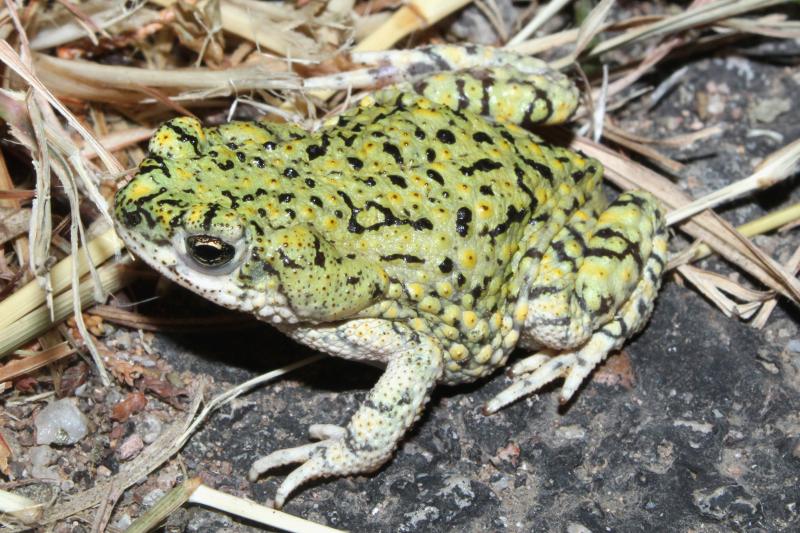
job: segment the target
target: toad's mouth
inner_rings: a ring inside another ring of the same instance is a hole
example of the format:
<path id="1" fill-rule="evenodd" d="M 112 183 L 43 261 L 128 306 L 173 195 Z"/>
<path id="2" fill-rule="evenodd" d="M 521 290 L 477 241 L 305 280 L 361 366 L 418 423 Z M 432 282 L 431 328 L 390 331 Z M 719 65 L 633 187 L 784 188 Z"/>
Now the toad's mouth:
<path id="1" fill-rule="evenodd" d="M 136 232 L 128 230 L 121 224 L 117 223 L 115 228 L 117 233 L 132 253 L 165 277 L 211 301 L 226 308 L 253 314 L 261 320 L 275 324 L 297 323 L 299 320 L 283 295 L 278 292 L 258 290 L 243 287 L 238 280 L 239 266 L 224 274 L 209 274 L 200 270 L 178 252 L 170 242 L 156 243 L 148 240 Z"/>

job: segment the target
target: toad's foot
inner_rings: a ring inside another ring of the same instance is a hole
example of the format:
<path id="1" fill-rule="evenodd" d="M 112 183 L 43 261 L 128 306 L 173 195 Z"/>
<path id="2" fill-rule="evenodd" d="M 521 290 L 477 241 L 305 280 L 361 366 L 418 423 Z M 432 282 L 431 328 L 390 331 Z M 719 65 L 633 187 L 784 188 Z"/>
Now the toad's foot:
<path id="1" fill-rule="evenodd" d="M 370 347 L 396 347 L 401 349 L 392 355 L 383 374 L 349 422 L 346 427 L 317 424 L 310 426 L 311 437 L 322 440 L 318 442 L 277 451 L 257 461 L 250 470 L 249 477 L 253 481 L 261 474 L 276 467 L 294 463 L 303 463 L 288 475 L 276 493 L 275 508 L 281 508 L 289 495 L 302 484 L 313 479 L 373 472 L 383 465 L 391 456 L 402 436 L 420 415 L 434 385 L 442 374 L 442 355 L 438 343 L 424 335 L 413 335 L 401 325 L 373 321 L 368 323 L 372 334 L 359 342 L 372 343 Z M 358 342 L 359 338 L 345 324 L 328 330 L 318 329 L 306 334 L 323 338 L 327 335 L 341 335 L 339 342 Z M 388 337 L 380 337 L 379 332 L 384 332 Z"/>
<path id="2" fill-rule="evenodd" d="M 278 489 L 275 499 L 275 508 L 281 508 L 289 494 L 306 481 L 320 477 L 336 475 L 346 475 L 350 472 L 346 465 L 352 465 L 357 462 L 355 455 L 347 447 L 345 441 L 347 434 L 347 429 L 340 426 L 325 424 L 315 424 L 309 427 L 309 433 L 311 438 L 319 440 L 319 442 L 278 450 L 256 461 L 252 466 L 248 475 L 250 481 L 255 482 L 261 474 L 278 467 L 295 463 L 304 463 L 299 467 L 291 472 Z M 368 471 L 368 466 L 364 465 L 362 471 Z M 373 467 L 380 467 L 381 461 Z"/>
<path id="3" fill-rule="evenodd" d="M 568 352 L 554 356 L 544 353 L 538 353 L 522 360 L 515 365 L 509 373 L 512 378 L 516 378 L 512 384 L 489 401 L 484 408 L 484 414 L 491 414 L 520 398 L 535 392 L 545 385 L 559 378 L 566 378 L 560 394 L 560 401 L 564 403 L 569 400 L 584 379 L 591 371 L 595 365 L 583 357 L 580 352 Z M 605 353 L 599 359 L 605 358 Z"/>

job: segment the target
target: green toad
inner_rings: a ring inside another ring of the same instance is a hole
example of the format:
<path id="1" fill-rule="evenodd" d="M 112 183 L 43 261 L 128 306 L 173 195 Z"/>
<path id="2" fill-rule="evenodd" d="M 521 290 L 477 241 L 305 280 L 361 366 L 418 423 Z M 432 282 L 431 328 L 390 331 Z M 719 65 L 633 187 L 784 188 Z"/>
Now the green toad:
<path id="1" fill-rule="evenodd" d="M 374 471 L 390 458 L 399 440 L 420 415 L 435 384 L 471 382 L 502 367 L 515 347 L 535 353 L 512 367 L 515 382 L 486 406 L 489 413 L 559 377 L 565 378 L 561 399 L 569 399 L 592 368 L 643 326 L 651 312 L 665 262 L 667 239 L 661 210 L 650 195 L 640 192 L 624 193 L 609 205 L 601 188 L 602 167 L 595 159 L 540 141 L 527 126 L 564 122 L 577 105 L 577 89 L 564 77 L 537 60 L 483 47 L 435 46 L 409 52 L 378 54 L 384 65 L 368 71 L 378 82 L 388 71 L 405 82 L 379 92 L 311 133 L 289 123 L 237 122 L 205 129 L 193 118 L 176 118 L 158 128 L 134 179 L 117 193 L 115 211 L 118 231 L 131 250 L 169 278 L 223 306 L 254 314 L 298 341 L 335 356 L 384 362 L 387 369 L 346 427 L 312 425 L 311 433 L 319 442 L 275 452 L 253 464 L 251 478 L 282 464 L 301 463 L 284 481 L 275 497 L 278 507 L 302 483 L 315 478 Z"/>

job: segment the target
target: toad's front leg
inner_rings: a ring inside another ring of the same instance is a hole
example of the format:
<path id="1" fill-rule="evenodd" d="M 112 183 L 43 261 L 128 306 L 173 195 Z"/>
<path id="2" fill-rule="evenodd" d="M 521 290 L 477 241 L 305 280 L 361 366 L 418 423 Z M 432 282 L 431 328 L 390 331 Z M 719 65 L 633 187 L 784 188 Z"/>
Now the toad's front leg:
<path id="1" fill-rule="evenodd" d="M 388 460 L 406 431 L 420 415 L 432 389 L 442 374 L 442 353 L 435 339 L 414 332 L 402 325 L 380 320 L 356 320 L 334 327 L 307 330 L 293 336 L 311 345 L 344 356 L 388 361 L 385 372 L 345 428 L 318 424 L 311 427 L 311 436 L 323 439 L 319 442 L 276 451 L 254 463 L 249 474 L 251 481 L 271 468 L 293 463 L 303 463 L 283 481 L 276 494 L 275 501 L 276 509 L 282 507 L 288 495 L 303 483 L 320 477 L 341 476 L 375 471 Z"/>

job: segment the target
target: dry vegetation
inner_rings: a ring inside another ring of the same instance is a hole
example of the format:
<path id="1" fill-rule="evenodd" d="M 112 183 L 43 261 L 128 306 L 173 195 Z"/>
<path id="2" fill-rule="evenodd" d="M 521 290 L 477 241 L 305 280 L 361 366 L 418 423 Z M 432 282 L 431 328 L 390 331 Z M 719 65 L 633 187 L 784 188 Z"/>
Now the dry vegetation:
<path id="1" fill-rule="evenodd" d="M 0 168 L 0 403 L 39 403 L 70 394 L 88 378 L 135 391 L 144 379 L 165 380 L 147 373 L 102 341 L 107 322 L 142 330 L 198 325 L 198 321 L 144 316 L 125 306 L 124 288 L 139 275 L 111 228 L 108 207 L 115 191 L 143 155 L 142 144 L 159 122 L 177 114 L 192 114 L 214 123 L 233 117 L 313 122 L 350 104 L 354 91 L 369 88 L 355 72 L 342 80 L 329 75 L 354 70 L 362 52 L 455 40 L 450 28 L 469 1 L 319 0 L 260 2 L 253 0 L 138 0 L 126 3 L 97 0 L 17 3 L 7 0 L 0 11 L 0 62 L 3 66 L 0 114 L 5 125 Z M 782 265 L 750 241 L 754 234 L 791 229 L 800 215 L 800 206 L 789 206 L 736 229 L 715 213 L 714 208 L 793 176 L 800 153 L 800 141 L 790 142 L 764 160 L 753 174 L 704 197 L 692 199 L 670 179 L 683 165 L 661 153 L 660 147 L 682 145 L 723 133 L 715 124 L 671 138 L 646 139 L 619 126 L 614 114 L 634 100 L 649 98 L 654 104 L 680 81 L 680 71 L 655 88 L 641 81 L 666 61 L 678 61 L 694 48 L 716 46 L 755 36 L 771 39 L 800 38 L 800 23 L 786 17 L 781 1 L 694 0 L 675 7 L 660 3 L 630 18 L 611 0 L 596 2 L 556 0 L 531 4 L 514 26 L 505 22 L 494 0 L 474 1 L 488 23 L 481 39 L 527 54 L 538 54 L 591 87 L 571 126 L 583 135 L 570 136 L 570 144 L 603 161 L 608 179 L 620 188 L 641 188 L 655 193 L 670 210 L 669 221 L 684 244 L 673 246 L 672 275 L 687 281 L 727 314 L 763 327 L 779 297 L 800 303 L 800 253 Z M 270 374 L 208 403 L 201 414 L 202 389 L 182 401 L 183 417 L 116 474 L 85 492 L 58 495 L 53 501 L 37 503 L 12 492 L 28 482 L 12 478 L 9 468 L 16 452 L 0 438 L 0 530 L 48 524 L 71 517 L 104 531 L 117 499 L 131 485 L 170 459 L 190 437 L 193 428 L 223 401 L 274 376 Z M 187 499 L 231 510 L 230 502 L 192 478 L 170 493 L 130 530 L 147 531 Z M 692 264 L 713 252 L 755 282 L 747 286 Z M 263 507 L 233 504 L 249 517 L 297 532 L 308 526 Z M 64 387 L 69 369 L 80 366 L 81 376 Z"/>

